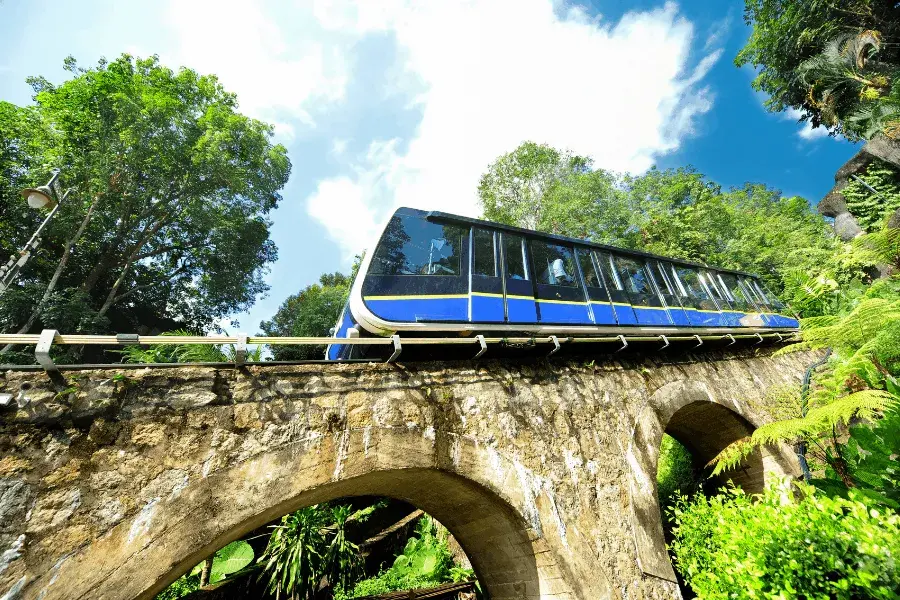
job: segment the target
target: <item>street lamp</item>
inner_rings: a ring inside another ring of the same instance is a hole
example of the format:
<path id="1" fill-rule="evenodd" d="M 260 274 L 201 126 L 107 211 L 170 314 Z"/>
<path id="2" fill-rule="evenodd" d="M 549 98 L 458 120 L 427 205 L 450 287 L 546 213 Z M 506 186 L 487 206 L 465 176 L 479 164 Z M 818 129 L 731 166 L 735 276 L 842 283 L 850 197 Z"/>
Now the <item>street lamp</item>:
<path id="1" fill-rule="evenodd" d="M 60 171 L 59 169 L 54 169 L 50 181 L 45 185 L 34 188 L 23 189 L 21 193 L 29 206 L 35 209 L 50 209 L 49 213 L 17 255 L 12 255 L 7 263 L 0 267 L 0 294 L 6 291 L 12 284 L 23 267 L 40 244 L 40 235 L 45 227 L 54 216 L 68 195 L 68 190 L 57 203 L 56 199 L 59 195 L 57 181 Z"/>

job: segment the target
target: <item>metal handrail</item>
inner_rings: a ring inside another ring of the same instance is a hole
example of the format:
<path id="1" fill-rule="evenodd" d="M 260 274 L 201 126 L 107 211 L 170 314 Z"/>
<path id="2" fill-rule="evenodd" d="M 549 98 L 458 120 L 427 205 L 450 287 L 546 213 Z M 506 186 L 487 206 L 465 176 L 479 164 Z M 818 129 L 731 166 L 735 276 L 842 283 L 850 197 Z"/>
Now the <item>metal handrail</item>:
<path id="1" fill-rule="evenodd" d="M 234 344 L 237 350 L 235 360 L 237 366 L 247 364 L 245 350 L 247 344 L 266 345 L 324 345 L 328 344 L 373 345 L 393 346 L 394 352 L 388 362 L 395 360 L 399 356 L 402 345 L 480 345 L 477 358 L 486 352 L 488 344 L 554 344 L 553 354 L 559 349 L 560 341 L 557 336 L 541 337 L 488 337 L 481 335 L 470 337 L 408 337 L 401 336 L 362 338 L 250 336 L 240 333 L 234 336 L 144 336 L 132 334 L 103 335 L 61 334 L 54 330 L 45 330 L 39 334 L 0 334 L 0 344 L 35 345 L 35 356 L 40 366 L 48 372 L 59 371 L 49 355 L 50 345 L 163 345 L 196 344 L 209 345 Z M 790 334 L 786 337 L 777 332 L 762 334 L 755 332 L 746 334 L 690 334 L 665 336 L 666 342 L 681 341 L 698 341 L 697 347 L 705 340 L 730 340 L 733 344 L 736 339 L 758 339 L 760 344 L 767 337 L 781 343 L 794 341 L 797 334 Z M 567 343 L 593 343 L 616 342 L 623 345 L 618 350 L 623 350 L 632 342 L 659 342 L 660 335 L 611 335 L 607 336 L 568 336 L 561 340 Z"/>

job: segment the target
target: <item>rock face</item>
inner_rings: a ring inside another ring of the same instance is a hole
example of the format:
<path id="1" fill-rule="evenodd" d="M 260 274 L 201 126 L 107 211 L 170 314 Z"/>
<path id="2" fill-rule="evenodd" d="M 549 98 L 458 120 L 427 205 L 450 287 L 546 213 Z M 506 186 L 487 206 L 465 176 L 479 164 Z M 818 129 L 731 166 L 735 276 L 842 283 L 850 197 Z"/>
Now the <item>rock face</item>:
<path id="1" fill-rule="evenodd" d="M 655 489 L 656 460 L 663 430 L 682 440 L 703 461 L 770 418 L 763 398 L 769 388 L 797 383 L 816 354 L 800 353 L 774 358 L 766 348 L 732 353 L 670 354 L 591 362 L 494 362 L 404 365 L 348 364 L 257 367 L 241 369 L 186 368 L 68 372 L 69 386 L 60 394 L 43 372 L 7 372 L 0 381 L 0 392 L 14 393 L 21 403 L 0 413 L 0 599 L 109 599 L 150 598 L 213 551 L 278 516 L 310 504 L 350 495 L 385 495 L 408 501 L 443 521 L 464 550 L 493 599 L 535 599 L 676 598 L 680 595 L 665 551 Z M 767 475 L 793 472 L 793 458 L 785 452 L 756 457 L 732 477 L 749 489 L 760 489 Z"/>

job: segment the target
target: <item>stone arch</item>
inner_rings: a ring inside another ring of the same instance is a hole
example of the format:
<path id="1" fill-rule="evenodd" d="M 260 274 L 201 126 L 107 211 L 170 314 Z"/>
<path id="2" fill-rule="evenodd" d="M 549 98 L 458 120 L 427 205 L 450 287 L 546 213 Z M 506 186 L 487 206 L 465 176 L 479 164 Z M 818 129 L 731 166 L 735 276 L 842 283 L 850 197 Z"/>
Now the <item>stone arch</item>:
<path id="1" fill-rule="evenodd" d="M 577 582 L 540 531 L 534 527 L 521 498 L 501 492 L 479 477 L 464 477 L 454 472 L 458 464 L 460 472 L 489 474 L 497 468 L 478 446 L 449 434 L 370 426 L 356 430 L 348 429 L 314 440 L 291 441 L 176 487 L 169 496 L 147 504 L 134 518 L 119 523 L 89 546 L 64 559 L 52 570 L 28 584 L 24 597 L 57 598 L 88 597 L 106 600 L 150 599 L 194 565 L 223 545 L 282 515 L 302 507 L 337 498 L 360 495 L 382 495 L 407 501 L 434 516 L 450 530 L 469 558 L 483 586 L 493 599 L 565 599 L 610 597 L 600 576 L 593 582 Z"/>
<path id="2" fill-rule="evenodd" d="M 638 564 L 644 573 L 676 582 L 675 574 L 666 549 L 657 494 L 656 477 L 659 450 L 664 433 L 669 433 L 688 448 L 697 459 L 705 464 L 731 443 L 751 434 L 757 426 L 734 399 L 715 397 L 705 383 L 693 381 L 673 381 L 659 388 L 649 399 L 637 416 L 626 456 L 632 513 L 632 521 Z M 768 478 L 794 474 L 796 468 L 785 451 L 763 451 L 752 454 L 743 468 L 730 472 L 725 479 L 730 479 L 750 493 L 762 492 Z"/>

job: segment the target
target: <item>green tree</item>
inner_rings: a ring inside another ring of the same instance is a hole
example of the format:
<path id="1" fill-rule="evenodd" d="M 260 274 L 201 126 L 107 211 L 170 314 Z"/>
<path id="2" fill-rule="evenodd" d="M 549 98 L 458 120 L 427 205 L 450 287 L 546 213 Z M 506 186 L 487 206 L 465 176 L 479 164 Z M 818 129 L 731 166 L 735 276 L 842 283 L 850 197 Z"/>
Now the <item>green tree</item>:
<path id="1" fill-rule="evenodd" d="M 498 158 L 481 177 L 478 190 L 479 198 L 485 219 L 533 229 L 546 228 L 545 214 L 547 203 L 547 192 L 561 181 L 589 171 L 590 159 L 574 155 L 567 151 L 561 151 L 544 144 L 525 142 L 513 151 Z"/>
<path id="2" fill-rule="evenodd" d="M 758 71 L 752 87 L 769 95 L 764 104 L 774 113 L 793 108 L 803 111 L 803 119 L 811 122 L 813 126 L 825 126 L 835 133 L 843 133 L 852 138 L 868 138 L 880 131 L 891 132 L 889 112 L 894 104 L 900 109 L 900 95 L 891 90 L 890 81 L 900 66 L 900 20 L 896 3 L 891 0 L 745 0 L 745 21 L 753 28 L 750 37 L 735 59 L 736 66 L 752 65 Z"/>
<path id="3" fill-rule="evenodd" d="M 304 288 L 296 294 L 290 296 L 284 301 L 271 319 L 260 323 L 260 328 L 264 335 L 287 337 L 327 337 L 335 325 L 348 298 L 350 287 L 358 271 L 362 257 L 356 256 L 350 278 L 338 272 L 322 274 L 319 281 Z M 324 357 L 324 346 L 302 345 L 271 345 L 273 360 L 305 360 L 320 359 Z"/>
<path id="4" fill-rule="evenodd" d="M 726 191 L 691 168 L 660 170 L 654 168 L 639 176 L 611 174 L 602 170 L 590 171 L 590 159 L 568 157 L 564 152 L 527 142 L 515 151 L 499 158 L 482 178 L 479 193 L 486 218 L 513 225 L 528 226 L 527 214 L 539 230 L 730 268 L 758 273 L 775 292 L 783 291 L 787 274 L 796 271 L 806 272 L 835 253 L 837 245 L 825 220 L 801 197 L 784 197 L 777 191 L 757 182 Z M 574 160 L 578 168 L 563 168 Z"/>
<path id="5" fill-rule="evenodd" d="M 11 232 L 0 241 L 3 251 L 15 250 L 31 232 L 39 215 L 23 213 L 13 189 L 25 183 L 43 183 L 50 165 L 63 169 L 62 182 L 73 191 L 48 231 L 42 248 L 21 275 L 19 287 L 0 297 L 0 315 L 5 331 L 33 331 L 46 327 L 79 332 L 130 331 L 146 332 L 184 327 L 203 331 L 223 316 L 246 309 L 268 288 L 263 279 L 267 264 L 276 259 L 276 248 L 269 238 L 269 212 L 276 207 L 291 169 L 284 146 L 272 144 L 272 127 L 238 113 L 237 97 L 225 91 L 214 76 L 202 76 L 187 68 L 175 72 L 161 65 L 156 57 L 141 60 L 125 55 L 109 63 L 102 59 L 94 68 L 80 69 L 72 58 L 65 60 L 72 79 L 56 85 L 41 77 L 31 78 L 36 105 L 24 109 L 0 102 L 2 198 L 3 223 Z"/>

